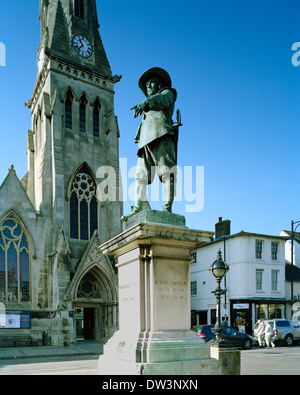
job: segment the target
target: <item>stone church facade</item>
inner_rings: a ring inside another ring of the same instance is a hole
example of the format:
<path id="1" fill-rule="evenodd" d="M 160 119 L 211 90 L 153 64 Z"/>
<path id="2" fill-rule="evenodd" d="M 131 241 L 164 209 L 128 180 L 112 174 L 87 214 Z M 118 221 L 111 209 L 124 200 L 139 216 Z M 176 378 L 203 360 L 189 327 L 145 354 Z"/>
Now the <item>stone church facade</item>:
<path id="1" fill-rule="evenodd" d="M 27 145 L 28 171 L 20 181 L 12 165 L 0 188 L 0 304 L 5 306 L 7 317 L 22 317 L 26 313 L 29 318 L 29 324 L 12 326 L 8 321 L 0 331 L 0 337 L 28 335 L 32 340 L 32 345 L 44 344 L 66 346 L 74 344 L 78 336 L 105 340 L 111 337 L 118 326 L 118 298 L 117 277 L 112 258 L 102 254 L 98 247 L 121 231 L 122 202 L 99 199 L 97 187 L 101 181 L 97 176 L 97 170 L 109 165 L 116 175 L 113 187 L 119 197 L 119 131 L 114 109 L 114 85 L 121 78 L 113 75 L 100 36 L 95 0 L 40 0 L 41 42 L 38 49 L 38 71 L 32 97 L 26 104 L 31 113 L 32 127 L 28 132 Z"/>

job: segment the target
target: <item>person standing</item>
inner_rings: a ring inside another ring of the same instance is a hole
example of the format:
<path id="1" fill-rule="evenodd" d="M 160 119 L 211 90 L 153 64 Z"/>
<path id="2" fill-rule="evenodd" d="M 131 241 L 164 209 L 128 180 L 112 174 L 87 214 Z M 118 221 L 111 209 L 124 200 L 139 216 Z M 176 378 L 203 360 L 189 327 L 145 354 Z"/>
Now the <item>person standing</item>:
<path id="1" fill-rule="evenodd" d="M 275 345 L 273 341 L 273 336 L 274 334 L 273 329 L 269 322 L 267 321 L 266 320 L 265 330 L 265 334 L 266 344 L 267 348 L 270 348 L 270 346 L 275 347 Z"/>
<path id="2" fill-rule="evenodd" d="M 265 325 L 263 321 L 260 320 L 262 319 L 258 319 L 257 323 L 259 324 L 258 327 L 256 335 L 258 339 L 259 347 L 264 347 L 265 329 Z"/>

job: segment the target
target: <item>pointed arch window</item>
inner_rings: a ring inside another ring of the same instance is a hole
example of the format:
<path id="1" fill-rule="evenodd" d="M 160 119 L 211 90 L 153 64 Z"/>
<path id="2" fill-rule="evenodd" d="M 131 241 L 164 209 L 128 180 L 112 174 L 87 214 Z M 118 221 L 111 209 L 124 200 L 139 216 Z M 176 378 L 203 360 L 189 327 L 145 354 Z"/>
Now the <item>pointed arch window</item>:
<path id="1" fill-rule="evenodd" d="M 72 117 L 73 109 L 72 111 L 73 103 L 73 95 L 71 91 L 72 90 L 68 90 L 66 97 L 65 104 L 65 127 L 69 129 L 72 129 Z"/>
<path id="2" fill-rule="evenodd" d="M 26 236 L 21 226 L 14 216 L 10 216 L 0 225 L 0 301 L 26 302 L 30 300 L 30 255 L 29 248 Z"/>
<path id="3" fill-rule="evenodd" d="M 80 19 L 84 20 L 84 0 L 75 0 L 75 16 L 80 18 Z"/>
<path id="4" fill-rule="evenodd" d="M 99 137 L 100 133 L 100 116 L 101 106 L 99 100 L 97 99 L 94 104 L 93 109 L 93 134 L 95 137 Z"/>
<path id="5" fill-rule="evenodd" d="M 70 199 L 70 234 L 73 239 L 89 240 L 97 228 L 98 230 L 98 204 L 96 196 L 96 185 L 88 169 L 84 165 L 76 175 L 72 183 Z"/>
<path id="6" fill-rule="evenodd" d="M 79 112 L 80 131 L 84 133 L 86 132 L 86 112 L 87 100 L 85 96 L 83 95 L 80 101 Z"/>

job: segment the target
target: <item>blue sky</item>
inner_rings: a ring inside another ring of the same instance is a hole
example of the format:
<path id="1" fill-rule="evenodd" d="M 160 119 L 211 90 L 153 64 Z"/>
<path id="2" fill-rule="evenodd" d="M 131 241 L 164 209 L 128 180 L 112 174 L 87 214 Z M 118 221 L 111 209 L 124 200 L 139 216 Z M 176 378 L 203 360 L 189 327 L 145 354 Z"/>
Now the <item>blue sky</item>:
<path id="1" fill-rule="evenodd" d="M 232 220 L 232 233 L 243 231 L 277 235 L 281 229 L 290 229 L 291 220 L 300 220 L 300 135 L 299 130 L 300 68 L 291 64 L 293 42 L 300 42 L 300 2 L 296 0 L 187 0 L 153 0 L 149 3 L 135 0 L 97 0 L 101 36 L 114 74 L 123 75 L 122 81 L 115 85 L 115 112 L 118 117 L 120 132 L 120 158 L 127 158 L 129 168 L 136 165 L 136 147 L 134 137 L 139 122 L 128 109 L 144 99 L 137 85 L 138 78 L 146 69 L 156 66 L 165 68 L 170 74 L 178 95 L 176 106 L 181 110 L 183 126 L 180 132 L 178 166 L 192 166 L 194 173 L 197 166 L 204 166 L 204 207 L 201 212 L 189 213 L 185 210 L 187 202 L 174 202 L 173 211 L 186 216 L 187 227 L 212 231 L 219 217 Z M 38 18 L 39 0 L 24 0 L 8 1 L 0 0 L 0 41 L 6 46 L 6 67 L 0 67 L 0 185 L 7 174 L 7 170 L 13 163 L 19 178 L 23 177 L 27 170 L 26 146 L 27 130 L 31 128 L 30 113 L 23 103 L 31 97 L 36 75 L 36 57 L 40 36 L 40 28 Z M 132 202 L 125 202 L 124 211 L 129 211 Z M 154 209 L 162 205 L 154 203 Z"/>

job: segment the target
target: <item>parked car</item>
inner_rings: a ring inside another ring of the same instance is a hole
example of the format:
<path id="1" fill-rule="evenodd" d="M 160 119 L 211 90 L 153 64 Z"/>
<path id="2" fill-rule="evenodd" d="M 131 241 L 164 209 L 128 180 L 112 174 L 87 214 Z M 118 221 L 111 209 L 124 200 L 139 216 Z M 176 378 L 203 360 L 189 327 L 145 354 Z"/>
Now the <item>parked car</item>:
<path id="1" fill-rule="evenodd" d="M 283 319 L 275 319 L 273 320 L 268 320 L 273 329 L 274 333 L 274 343 L 282 343 L 288 346 L 292 346 L 294 343 L 294 341 L 300 341 L 300 321 L 294 321 Z M 256 323 L 253 332 L 253 336 L 256 342 L 257 340 L 256 334 L 258 327 L 258 323 Z"/>
<path id="2" fill-rule="evenodd" d="M 231 344 L 235 347 L 240 347 L 246 349 L 250 349 L 252 346 L 252 338 L 250 335 L 240 332 L 236 329 L 232 327 L 227 326 L 223 326 L 224 328 L 224 332 L 222 333 L 222 337 L 230 341 Z M 198 331 L 197 333 L 198 337 L 204 339 L 206 343 L 207 342 L 215 337 L 213 330 L 214 325 L 203 325 Z"/>

